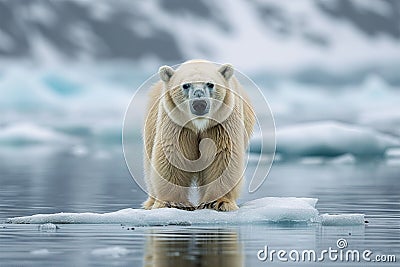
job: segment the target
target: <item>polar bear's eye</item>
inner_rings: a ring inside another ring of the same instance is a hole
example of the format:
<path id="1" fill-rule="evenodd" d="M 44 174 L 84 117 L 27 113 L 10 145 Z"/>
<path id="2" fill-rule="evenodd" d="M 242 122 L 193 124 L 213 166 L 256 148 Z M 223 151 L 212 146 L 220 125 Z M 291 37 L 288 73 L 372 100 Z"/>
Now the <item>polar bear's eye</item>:
<path id="1" fill-rule="evenodd" d="M 214 84 L 209 82 L 207 84 L 206 82 L 206 86 L 210 89 L 213 89 L 214 88 Z"/>
<path id="2" fill-rule="evenodd" d="M 191 84 L 190 83 L 186 83 L 182 85 L 182 88 L 186 90 L 190 88 L 191 86 Z"/>

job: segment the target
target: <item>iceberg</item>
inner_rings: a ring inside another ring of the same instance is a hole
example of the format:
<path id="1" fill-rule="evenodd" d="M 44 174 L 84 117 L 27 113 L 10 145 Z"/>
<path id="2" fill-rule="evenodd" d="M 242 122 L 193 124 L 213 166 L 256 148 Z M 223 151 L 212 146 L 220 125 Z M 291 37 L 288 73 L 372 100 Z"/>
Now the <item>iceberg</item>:
<path id="1" fill-rule="evenodd" d="M 277 145 L 276 152 L 285 158 L 296 157 L 337 157 L 343 155 L 352 155 L 357 158 L 384 156 L 386 151 L 391 148 L 400 147 L 400 140 L 392 136 L 380 132 L 370 128 L 333 121 L 323 121 L 321 122 L 312 122 L 288 126 L 277 130 Z M 262 152 L 261 150 L 262 138 L 258 135 L 251 140 L 250 151 L 256 153 Z"/>
<path id="2" fill-rule="evenodd" d="M 44 144 L 51 144 L 70 143 L 74 139 L 51 129 L 45 128 L 32 123 L 14 123 L 0 128 L 0 145 L 21 145 Z"/>
<path id="3" fill-rule="evenodd" d="M 247 202 L 241 205 L 237 211 L 227 212 L 220 212 L 213 210 L 200 210 L 190 211 L 180 210 L 173 208 L 167 208 L 152 210 L 136 209 L 130 208 L 108 213 L 70 213 L 40 214 L 29 216 L 10 218 L 6 220 L 6 223 L 19 224 L 44 224 L 48 223 L 57 224 L 116 224 L 127 223 L 132 226 L 140 226 L 195 225 L 207 225 L 230 224 L 234 225 L 290 222 L 317 223 L 321 221 L 318 210 L 314 207 L 319 199 L 313 198 L 279 197 L 266 197 Z M 354 220 L 354 224 L 364 224 L 364 221 Z M 341 224 L 339 218 L 337 223 Z"/>

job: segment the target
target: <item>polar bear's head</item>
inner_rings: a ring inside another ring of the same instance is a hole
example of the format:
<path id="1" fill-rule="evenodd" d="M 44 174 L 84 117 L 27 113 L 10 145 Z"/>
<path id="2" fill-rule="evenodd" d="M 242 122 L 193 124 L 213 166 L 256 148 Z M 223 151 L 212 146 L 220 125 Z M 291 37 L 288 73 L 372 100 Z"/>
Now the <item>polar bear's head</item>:
<path id="1" fill-rule="evenodd" d="M 233 67 L 229 64 L 217 65 L 211 62 L 202 60 L 193 60 L 184 63 L 176 70 L 168 66 L 162 66 L 159 70 L 159 76 L 164 83 L 165 105 L 168 111 L 174 109 L 180 112 L 174 112 L 174 117 L 178 116 L 182 117 L 189 118 L 198 130 L 206 129 L 210 119 L 214 119 L 216 115 L 222 107 L 228 105 L 227 100 L 231 86 L 230 85 L 230 80 L 233 75 L 234 71 Z"/>

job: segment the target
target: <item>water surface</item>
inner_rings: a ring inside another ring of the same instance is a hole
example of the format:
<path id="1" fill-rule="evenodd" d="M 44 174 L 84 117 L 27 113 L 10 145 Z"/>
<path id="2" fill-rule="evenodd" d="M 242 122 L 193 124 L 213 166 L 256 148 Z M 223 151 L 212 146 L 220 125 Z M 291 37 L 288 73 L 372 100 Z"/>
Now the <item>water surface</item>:
<path id="1" fill-rule="evenodd" d="M 290 223 L 275 224 L 202 226 L 132 227 L 128 225 L 61 224 L 57 230 L 41 231 L 37 225 L 20 225 L 0 224 L 0 258 L 1 266 L 41 266 L 45 265 L 70 266 L 111 266 L 263 266 L 297 264 L 292 262 L 281 263 L 276 258 L 272 263 L 269 258 L 264 262 L 257 259 L 257 252 L 266 246 L 270 249 L 290 251 L 312 249 L 317 252 L 330 247 L 337 249 L 336 242 L 339 238 L 346 238 L 349 249 L 370 250 L 377 254 L 394 254 L 400 262 L 400 181 L 400 166 L 388 165 L 384 160 L 373 160 L 350 164 L 303 164 L 293 161 L 274 164 L 268 178 L 257 192 L 250 194 L 245 189 L 239 203 L 266 196 L 314 197 L 319 199 L 317 209 L 322 213 L 365 213 L 368 223 L 364 226 L 340 227 Z M 109 212 L 129 207 L 138 208 L 146 196 L 130 177 L 119 147 L 88 147 L 86 153 L 73 153 L 68 149 L 55 149 L 51 147 L 32 146 L 17 148 L 2 147 L 0 154 L 0 223 L 9 217 L 30 215 L 40 213 L 73 212 Z M 379 263 L 355 262 L 351 263 L 325 260 L 328 265 L 341 266 L 375 266 Z M 321 266 L 320 262 L 301 262 L 303 266 Z M 256 166 L 249 164 L 249 171 Z M 397 264 L 380 263 L 384 266 Z M 138 167 L 142 163 L 138 157 Z"/>

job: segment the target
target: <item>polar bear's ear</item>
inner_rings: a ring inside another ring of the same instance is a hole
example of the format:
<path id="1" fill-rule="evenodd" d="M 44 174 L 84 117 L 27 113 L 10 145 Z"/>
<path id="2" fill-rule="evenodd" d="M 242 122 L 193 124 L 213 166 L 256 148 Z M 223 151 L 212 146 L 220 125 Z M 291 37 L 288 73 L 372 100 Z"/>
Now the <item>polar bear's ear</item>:
<path id="1" fill-rule="evenodd" d="M 169 66 L 164 65 L 166 66 L 161 66 L 159 69 L 159 75 L 162 81 L 166 82 L 170 82 L 169 81 L 173 75 L 174 74 L 174 70 Z"/>
<path id="2" fill-rule="evenodd" d="M 230 64 L 225 64 L 221 66 L 218 71 L 219 71 L 226 80 L 229 80 L 232 76 L 234 72 L 234 69 L 232 65 Z"/>

